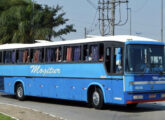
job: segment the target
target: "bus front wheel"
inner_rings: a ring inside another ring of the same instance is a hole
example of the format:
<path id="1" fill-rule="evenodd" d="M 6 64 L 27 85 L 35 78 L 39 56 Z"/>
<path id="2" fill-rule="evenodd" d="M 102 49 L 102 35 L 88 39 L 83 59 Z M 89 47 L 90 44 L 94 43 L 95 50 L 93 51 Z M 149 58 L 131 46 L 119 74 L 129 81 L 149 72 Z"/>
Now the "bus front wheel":
<path id="1" fill-rule="evenodd" d="M 25 99 L 24 93 L 24 89 L 22 84 L 17 84 L 16 87 L 16 95 L 17 99 L 22 101 L 23 100 Z"/>
<path id="2" fill-rule="evenodd" d="M 104 104 L 104 100 L 102 90 L 100 88 L 96 88 L 92 93 L 91 100 L 92 106 L 97 109 L 102 109 Z"/>

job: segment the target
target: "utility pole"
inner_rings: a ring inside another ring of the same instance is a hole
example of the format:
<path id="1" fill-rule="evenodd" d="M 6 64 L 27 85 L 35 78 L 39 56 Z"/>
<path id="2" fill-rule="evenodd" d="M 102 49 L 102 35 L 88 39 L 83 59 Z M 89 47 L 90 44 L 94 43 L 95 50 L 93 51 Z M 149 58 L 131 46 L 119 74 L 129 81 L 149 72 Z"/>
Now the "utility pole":
<path id="1" fill-rule="evenodd" d="M 84 38 L 87 38 L 87 30 L 85 26 L 84 31 Z"/>
<path id="2" fill-rule="evenodd" d="M 164 37 L 163 39 L 164 35 L 163 37 L 164 29 L 163 30 L 164 23 L 163 22 L 164 18 L 163 11 L 164 11 L 163 6 L 164 8 L 163 1 L 164 0 L 161 0 L 161 41 L 164 42 Z"/>
<path id="3" fill-rule="evenodd" d="M 103 36 L 107 35 L 106 31 L 108 27 L 109 32 L 107 33 L 110 34 L 112 36 L 116 35 L 115 34 L 115 26 L 118 25 L 122 26 L 123 24 L 120 23 L 122 22 L 121 18 L 118 24 L 115 24 L 115 16 L 116 18 L 115 14 L 116 6 L 118 3 L 120 8 L 120 4 L 124 3 L 128 3 L 128 0 L 99 0 L 98 5 L 99 3 L 99 8 L 98 6 L 99 12 L 99 23 L 102 23 L 98 26 L 100 27 L 100 32 L 102 36 Z M 107 16 L 107 17 L 105 16 L 106 14 Z M 106 30 L 105 28 L 106 26 Z M 106 6 L 108 7 L 105 7 Z M 109 7 L 110 6 L 112 7 Z M 128 14 L 127 15 L 128 17 Z"/>
<path id="4" fill-rule="evenodd" d="M 111 18 L 110 31 L 110 35 L 113 36 L 115 35 L 115 2 L 117 1 L 113 0 L 112 0 L 111 5 L 112 3 L 111 14 L 112 18 Z"/>
<path id="5" fill-rule="evenodd" d="M 101 35 L 104 36 L 105 36 L 105 2 L 106 1 L 102 0 L 102 2 L 99 0 L 98 5 L 99 3 L 99 8 L 98 6 L 99 12 L 99 21 L 101 21 Z"/>
<path id="6" fill-rule="evenodd" d="M 106 35 L 105 34 L 104 27 L 105 26 L 104 19 L 104 10 L 105 8 L 104 3 L 105 5 L 104 0 L 102 2 L 102 36 Z"/>
<path id="7" fill-rule="evenodd" d="M 132 34 L 132 13 L 131 8 L 129 8 L 127 9 L 131 12 L 129 13 L 130 19 L 130 27 L 129 30 L 131 36 Z"/>

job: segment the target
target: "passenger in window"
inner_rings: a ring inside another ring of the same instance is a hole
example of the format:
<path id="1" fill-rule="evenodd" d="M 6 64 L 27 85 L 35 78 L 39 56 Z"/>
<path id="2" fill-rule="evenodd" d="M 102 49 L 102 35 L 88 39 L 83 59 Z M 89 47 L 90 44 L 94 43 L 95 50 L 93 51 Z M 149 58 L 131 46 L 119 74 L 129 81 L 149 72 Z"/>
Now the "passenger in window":
<path id="1" fill-rule="evenodd" d="M 34 63 L 37 63 L 39 60 L 39 50 L 35 50 L 34 57 L 33 55 L 34 61 Z"/>
<path id="2" fill-rule="evenodd" d="M 28 56 L 27 59 L 26 63 L 29 63 L 30 61 L 30 56 Z"/>
<path id="3" fill-rule="evenodd" d="M 23 53 L 23 63 L 27 63 L 28 54 L 28 50 L 25 50 Z"/>
<path id="4" fill-rule="evenodd" d="M 95 45 L 91 47 L 92 57 L 92 61 L 98 61 L 99 59 L 98 55 L 99 56 L 98 50 L 98 46 Z"/>
<path id="5" fill-rule="evenodd" d="M 121 73 L 122 71 L 122 49 L 120 48 L 116 48 L 115 51 L 116 55 L 114 56 L 115 62 L 116 60 L 115 65 L 116 69 L 116 73 Z"/>
<path id="6" fill-rule="evenodd" d="M 89 56 L 86 56 L 86 61 L 92 61 L 92 54 L 91 52 Z"/>
<path id="7" fill-rule="evenodd" d="M 56 62 L 61 62 L 62 61 L 61 57 L 61 53 L 59 48 L 57 48 L 56 51 Z"/>
<path id="8" fill-rule="evenodd" d="M 99 60 L 100 62 L 104 61 L 104 58 L 102 54 Z"/>

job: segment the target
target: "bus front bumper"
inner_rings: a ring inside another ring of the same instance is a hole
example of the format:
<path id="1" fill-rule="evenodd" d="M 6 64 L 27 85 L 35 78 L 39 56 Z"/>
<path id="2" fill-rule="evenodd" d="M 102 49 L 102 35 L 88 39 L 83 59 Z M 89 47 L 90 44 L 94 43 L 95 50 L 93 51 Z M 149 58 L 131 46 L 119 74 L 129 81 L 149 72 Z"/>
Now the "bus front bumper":
<path id="1" fill-rule="evenodd" d="M 165 101 L 165 92 L 159 92 L 155 93 L 145 93 L 131 94 L 126 94 L 128 95 L 127 98 L 129 99 L 126 100 L 126 104 L 143 103 L 150 102 L 154 102 Z"/>
<path id="2" fill-rule="evenodd" d="M 125 104 L 129 104 L 140 103 L 153 102 L 165 101 L 165 99 L 155 99 L 151 100 L 136 100 L 132 101 L 134 100 L 130 101 L 132 100 L 127 100 L 127 103 Z"/>

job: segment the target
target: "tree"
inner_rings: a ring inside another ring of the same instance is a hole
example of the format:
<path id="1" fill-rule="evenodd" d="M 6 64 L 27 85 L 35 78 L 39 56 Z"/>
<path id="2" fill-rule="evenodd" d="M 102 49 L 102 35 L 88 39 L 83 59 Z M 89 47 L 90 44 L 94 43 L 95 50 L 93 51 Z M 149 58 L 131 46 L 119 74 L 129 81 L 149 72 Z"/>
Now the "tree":
<path id="1" fill-rule="evenodd" d="M 0 43 L 30 43 L 34 42 L 35 39 L 39 39 L 43 40 L 45 39 L 51 41 L 53 37 L 57 37 L 63 35 L 63 34 L 67 34 L 71 32 L 75 32 L 76 31 L 73 27 L 73 25 L 66 25 L 66 24 L 68 20 L 64 18 L 65 13 L 60 13 L 60 12 L 62 8 L 58 5 L 54 8 L 46 6 L 42 6 L 36 3 L 34 3 L 30 0 L 0 0 Z"/>

